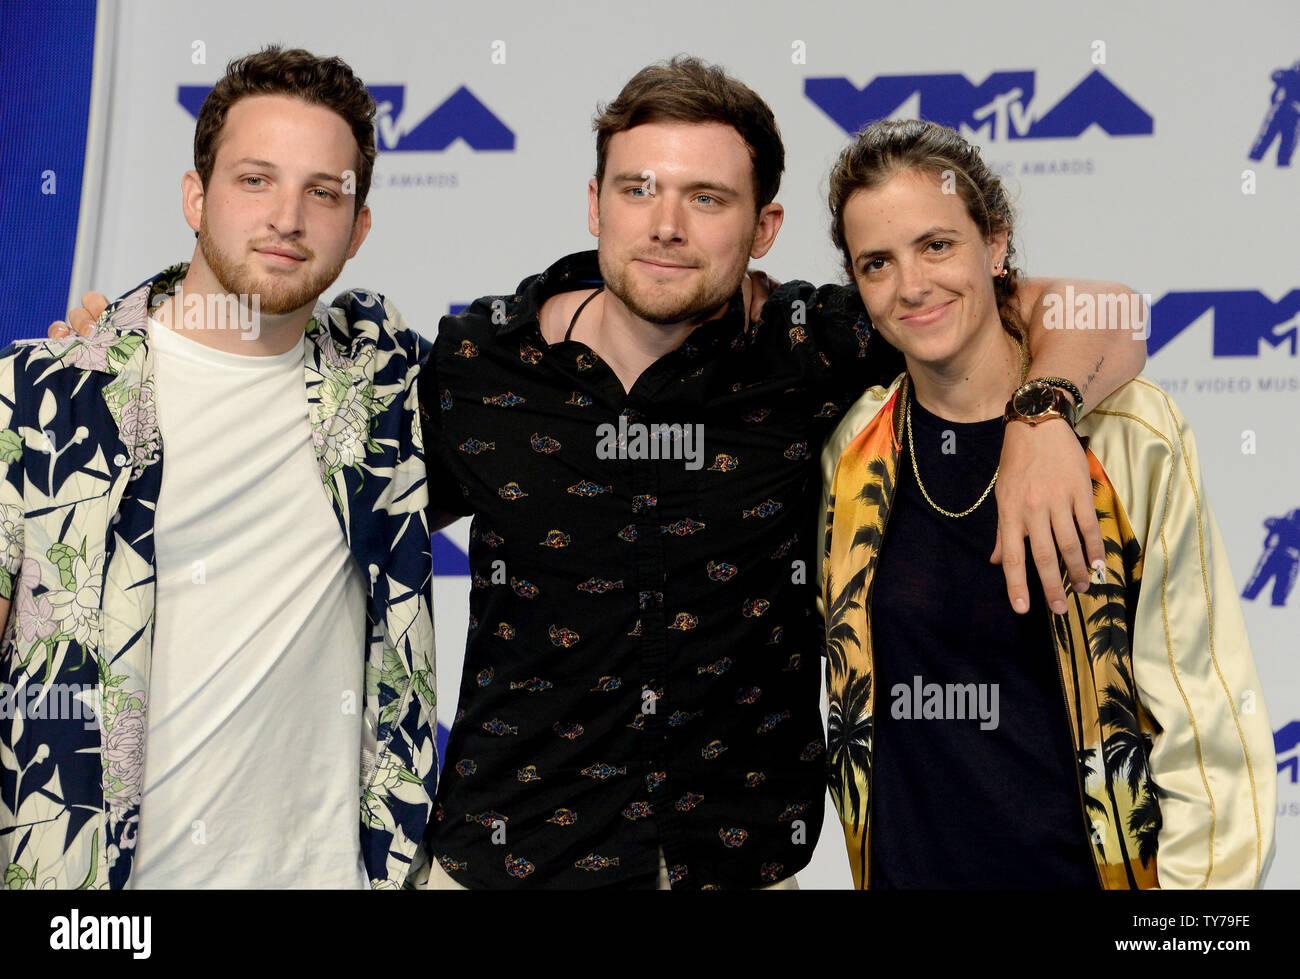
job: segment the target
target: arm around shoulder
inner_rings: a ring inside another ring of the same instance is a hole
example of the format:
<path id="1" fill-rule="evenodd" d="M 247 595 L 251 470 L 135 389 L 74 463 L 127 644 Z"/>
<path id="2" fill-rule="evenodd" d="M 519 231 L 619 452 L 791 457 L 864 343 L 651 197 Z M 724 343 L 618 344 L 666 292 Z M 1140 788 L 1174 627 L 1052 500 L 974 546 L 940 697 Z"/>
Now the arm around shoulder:
<path id="1" fill-rule="evenodd" d="M 1057 376 L 1072 381 L 1083 393 L 1085 413 L 1143 370 L 1147 356 L 1147 338 L 1150 332 L 1149 308 L 1145 298 L 1122 284 L 1100 280 L 1051 279 L 1033 278 L 1022 283 L 1017 292 L 1021 316 L 1026 324 L 1031 360 L 1029 378 Z"/>

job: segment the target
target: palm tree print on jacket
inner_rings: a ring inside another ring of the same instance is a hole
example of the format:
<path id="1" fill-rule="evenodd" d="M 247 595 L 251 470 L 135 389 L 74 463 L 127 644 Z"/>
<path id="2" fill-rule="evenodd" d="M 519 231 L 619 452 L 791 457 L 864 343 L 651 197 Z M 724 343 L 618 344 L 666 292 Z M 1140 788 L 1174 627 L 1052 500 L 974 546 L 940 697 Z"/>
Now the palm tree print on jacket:
<path id="1" fill-rule="evenodd" d="M 1078 769 L 1080 796 L 1099 879 L 1105 888 L 1146 888 L 1158 886 L 1156 872 L 1157 835 L 1161 824 L 1158 794 L 1148 763 L 1155 723 L 1139 701 L 1133 675 L 1129 638 L 1142 568 L 1141 549 L 1099 460 L 1089 451 L 1094 498 L 1105 543 L 1106 577 L 1083 594 L 1075 592 L 1062 571 L 1069 607 L 1065 616 L 1055 616 L 1051 640 L 1058 658 Z M 864 888 L 868 879 L 873 700 L 871 622 L 872 582 L 893 498 L 900 455 L 898 396 L 896 388 L 879 412 L 839 455 L 827 493 L 823 570 L 823 600 L 826 611 L 830 789 L 842 821 L 855 887 Z"/>

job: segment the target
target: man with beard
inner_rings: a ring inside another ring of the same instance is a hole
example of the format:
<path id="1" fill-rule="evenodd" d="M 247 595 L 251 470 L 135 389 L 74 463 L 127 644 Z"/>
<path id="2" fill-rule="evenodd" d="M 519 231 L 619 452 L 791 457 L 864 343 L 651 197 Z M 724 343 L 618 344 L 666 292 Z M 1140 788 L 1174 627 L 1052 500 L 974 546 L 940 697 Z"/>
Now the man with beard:
<path id="1" fill-rule="evenodd" d="M 746 86 L 693 58 L 641 70 L 597 119 L 597 166 L 589 187 L 589 226 L 599 250 L 562 259 L 509 295 L 484 298 L 443 321 L 420 383 L 433 526 L 472 513 L 469 636 L 457 710 L 430 830 L 433 887 L 791 887 L 817 842 L 825 790 L 825 748 L 818 703 L 821 632 L 812 585 L 820 445 L 841 412 L 867 385 L 894 378 L 902 360 L 876 336 L 853 288 L 788 282 L 766 298 L 759 320 L 747 327 L 748 261 L 769 251 L 784 217 L 776 197 L 785 153 L 770 108 Z M 1077 589 L 1087 590 L 1087 568 L 1074 524 L 1082 528 L 1090 564 L 1103 558 L 1084 455 L 1066 419 L 1008 430 L 1002 459 L 1000 552 L 1013 608 L 1028 608 L 1022 539 L 1029 534 L 1049 605 L 1065 611 L 1053 532 Z M 1069 400 L 1099 400 L 1142 367 L 1143 346 L 1117 331 L 1043 333 L 1043 281 L 1030 281 L 1018 295 L 1036 357 L 1030 377 L 1049 375 Z M 1122 288 L 1075 283 L 1076 293 Z"/>
<path id="2" fill-rule="evenodd" d="M 0 619 L 8 618 L 0 664 L 11 707 L 0 720 L 0 861 L 11 887 L 394 887 L 418 876 L 435 778 L 433 627 L 427 600 L 431 569 L 414 379 L 429 347 L 379 297 L 354 291 L 328 311 L 317 300 L 365 240 L 372 219 L 365 202 L 375 154 L 372 98 L 345 63 L 272 47 L 233 62 L 201 107 L 195 137 L 195 167 L 182 180 L 184 217 L 199 239 L 191 263 L 168 268 L 110 307 L 104 328 L 82 339 L 17 342 L 0 356 Z"/>

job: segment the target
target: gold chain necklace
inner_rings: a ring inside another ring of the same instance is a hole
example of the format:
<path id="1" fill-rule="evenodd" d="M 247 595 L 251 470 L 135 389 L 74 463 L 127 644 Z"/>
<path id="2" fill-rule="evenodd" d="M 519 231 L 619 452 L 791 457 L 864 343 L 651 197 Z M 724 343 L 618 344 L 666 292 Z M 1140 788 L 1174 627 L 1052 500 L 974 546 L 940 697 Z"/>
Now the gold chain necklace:
<path id="1" fill-rule="evenodd" d="M 913 441 L 911 415 L 911 394 L 909 386 L 910 376 L 905 376 L 903 383 L 903 397 L 905 408 L 905 425 L 907 432 L 909 455 L 912 470 L 918 486 L 924 498 L 934 510 L 947 517 L 956 519 L 966 516 L 973 512 L 982 504 L 994 487 L 1000 471 L 1000 464 L 996 467 L 991 481 L 975 503 L 965 510 L 958 513 L 949 511 L 939 506 L 929 495 L 924 486 L 919 473 Z"/>

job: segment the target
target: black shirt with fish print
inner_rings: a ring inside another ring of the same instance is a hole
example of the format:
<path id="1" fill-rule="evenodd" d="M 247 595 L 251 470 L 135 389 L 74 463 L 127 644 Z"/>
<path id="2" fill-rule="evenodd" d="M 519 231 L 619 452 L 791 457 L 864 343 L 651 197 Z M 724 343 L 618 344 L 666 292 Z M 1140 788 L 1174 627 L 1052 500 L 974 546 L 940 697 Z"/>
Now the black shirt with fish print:
<path id="1" fill-rule="evenodd" d="M 826 778 L 819 681 L 823 629 L 814 600 L 820 445 L 847 406 L 870 384 L 887 383 L 903 368 L 899 354 L 874 333 L 854 289 L 789 281 L 776 289 L 748 329 L 742 297 L 645 370 L 627 394 L 612 369 L 581 341 L 548 344 L 539 333 L 538 308 L 552 294 L 601 285 L 595 251 L 568 257 L 521 283 L 515 295 L 481 298 L 459 315 L 445 317 L 419 382 L 432 511 L 472 515 L 470 621 L 459 700 L 429 831 L 433 856 L 454 880 L 469 887 L 656 887 L 661 847 L 673 888 L 754 888 L 785 880 L 808 863 L 822 825 Z"/>

